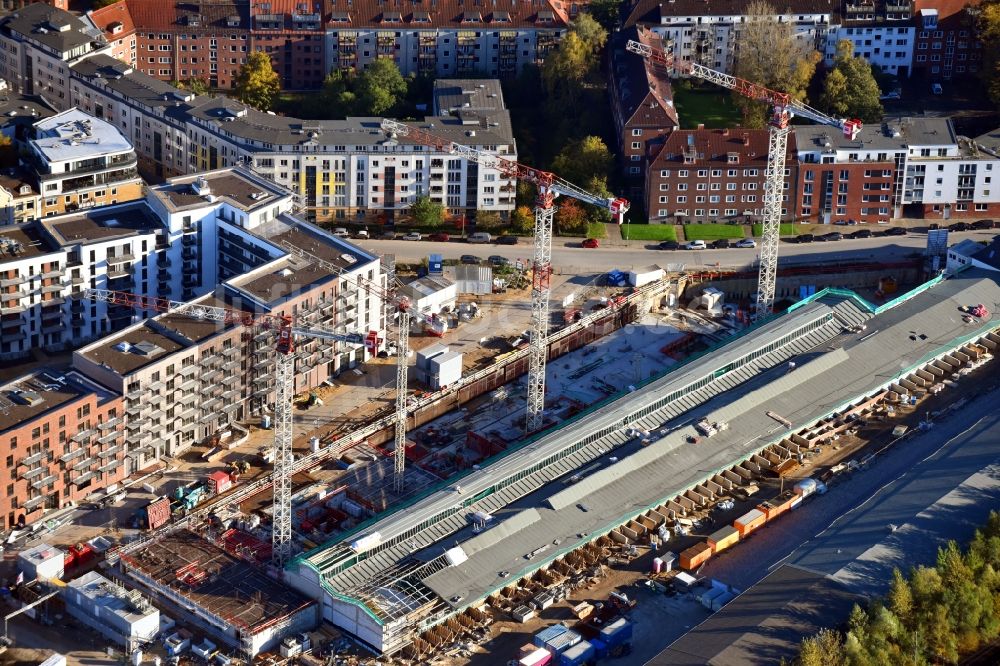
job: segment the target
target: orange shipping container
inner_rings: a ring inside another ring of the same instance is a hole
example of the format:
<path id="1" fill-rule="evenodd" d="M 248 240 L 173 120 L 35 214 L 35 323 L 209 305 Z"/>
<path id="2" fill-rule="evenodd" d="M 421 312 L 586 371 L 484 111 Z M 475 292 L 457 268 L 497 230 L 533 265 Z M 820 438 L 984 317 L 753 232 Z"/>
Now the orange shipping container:
<path id="1" fill-rule="evenodd" d="M 709 536 L 706 542 L 711 548 L 714 553 L 718 553 L 727 548 L 739 542 L 740 534 L 738 530 L 731 526 L 725 526 Z"/>
<path id="2" fill-rule="evenodd" d="M 781 513 L 790 510 L 792 503 L 795 499 L 796 495 L 793 491 L 786 491 L 772 502 L 779 505 Z"/>
<path id="3" fill-rule="evenodd" d="M 765 524 L 767 519 L 766 515 L 758 509 L 753 509 L 734 521 L 733 526 L 739 533 L 741 538 L 744 538 L 752 532 Z"/>
<path id="4" fill-rule="evenodd" d="M 703 542 L 690 547 L 680 554 L 680 565 L 682 569 L 693 570 L 709 559 L 712 554 L 712 549 L 708 544 Z"/>
<path id="5" fill-rule="evenodd" d="M 773 520 L 787 509 L 787 505 L 783 507 L 777 502 L 766 501 L 757 506 L 757 510 L 758 510 L 764 513 L 768 522 Z"/>

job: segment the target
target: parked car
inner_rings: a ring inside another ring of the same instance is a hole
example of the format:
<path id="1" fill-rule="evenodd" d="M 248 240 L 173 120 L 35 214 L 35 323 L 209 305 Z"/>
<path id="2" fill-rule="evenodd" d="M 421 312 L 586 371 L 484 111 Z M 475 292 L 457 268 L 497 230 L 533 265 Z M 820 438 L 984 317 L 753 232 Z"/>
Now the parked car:
<path id="1" fill-rule="evenodd" d="M 461 256 L 460 261 L 463 264 L 469 264 L 471 265 L 480 264 L 482 260 L 478 257 L 474 255 L 470 255 L 466 254 Z"/>
<path id="2" fill-rule="evenodd" d="M 436 242 L 450 242 L 450 237 L 448 233 L 433 233 L 428 236 L 428 240 Z"/>
<path id="3" fill-rule="evenodd" d="M 403 236 L 403 240 L 412 241 L 418 241 L 422 240 L 422 235 L 418 232 L 409 232 Z"/>
<path id="4" fill-rule="evenodd" d="M 970 227 L 973 229 L 991 229 L 995 227 L 994 221 L 989 219 L 985 219 L 981 220 L 977 220 L 976 222 L 971 223 Z"/>
<path id="5" fill-rule="evenodd" d="M 966 231 L 970 230 L 971 226 L 969 223 L 961 222 L 957 222 L 949 225 L 948 229 L 955 232 Z"/>
<path id="6" fill-rule="evenodd" d="M 843 234 L 839 232 L 832 232 L 830 233 L 824 234 L 816 238 L 816 240 L 821 241 L 839 241 L 843 239 Z"/>
<path id="7" fill-rule="evenodd" d="M 796 237 L 796 243 L 812 243 L 815 239 L 812 234 L 801 234 Z"/>
<path id="8" fill-rule="evenodd" d="M 390 231 L 386 231 L 381 235 L 381 239 L 384 240 L 393 240 L 397 237 L 396 236 L 395 232 Z"/>
<path id="9" fill-rule="evenodd" d="M 333 235 L 335 236 L 344 238 L 349 237 L 349 233 L 347 229 L 342 227 L 334 228 Z"/>
<path id="10" fill-rule="evenodd" d="M 943 86 L 939 83 L 933 83 L 931 86 L 931 90 L 932 94 L 937 95 L 943 95 Z"/>
<path id="11" fill-rule="evenodd" d="M 498 244 L 509 245 L 517 245 L 519 240 L 518 236 L 512 235 L 503 235 L 498 238 L 497 241 Z"/>
<path id="12" fill-rule="evenodd" d="M 756 241 L 751 238 L 745 238 L 740 240 L 735 243 L 735 247 L 740 248 L 756 248 Z"/>
<path id="13" fill-rule="evenodd" d="M 885 236 L 905 236 L 907 233 L 906 229 L 901 227 L 891 227 L 885 230 Z"/>
<path id="14" fill-rule="evenodd" d="M 481 244 L 485 243 L 489 243 L 493 240 L 491 234 L 484 232 L 477 232 L 472 234 L 468 237 L 467 242 L 472 243 L 477 243 Z"/>
<path id="15" fill-rule="evenodd" d="M 599 242 L 597 239 L 589 238 L 582 241 L 582 247 L 587 248 L 599 248 Z"/>
<path id="16" fill-rule="evenodd" d="M 712 247 L 716 249 L 726 249 L 730 247 L 729 239 L 723 238 L 713 240 Z"/>
<path id="17" fill-rule="evenodd" d="M 675 250 L 679 249 L 680 245 L 677 241 L 671 241 L 667 240 L 662 242 L 658 244 L 657 248 L 661 250 Z"/>
<path id="18" fill-rule="evenodd" d="M 894 100 L 899 100 L 901 97 L 901 91 L 897 89 L 888 92 L 880 96 L 880 100 L 887 100 L 885 101 Z"/>
<path id="19" fill-rule="evenodd" d="M 492 255 L 488 258 L 488 262 L 495 267 L 505 266 L 511 263 L 507 258 L 500 255 Z"/>
<path id="20" fill-rule="evenodd" d="M 365 240 L 369 239 L 369 232 L 365 229 L 361 229 L 356 232 L 355 237 L 358 239 L 365 239 Z"/>
<path id="21" fill-rule="evenodd" d="M 861 229 L 847 235 L 847 238 L 851 239 L 855 239 L 868 238 L 872 237 L 873 233 L 870 229 Z"/>
<path id="22" fill-rule="evenodd" d="M 684 248 L 688 250 L 704 250 L 708 248 L 704 240 L 692 240 L 685 244 Z"/>

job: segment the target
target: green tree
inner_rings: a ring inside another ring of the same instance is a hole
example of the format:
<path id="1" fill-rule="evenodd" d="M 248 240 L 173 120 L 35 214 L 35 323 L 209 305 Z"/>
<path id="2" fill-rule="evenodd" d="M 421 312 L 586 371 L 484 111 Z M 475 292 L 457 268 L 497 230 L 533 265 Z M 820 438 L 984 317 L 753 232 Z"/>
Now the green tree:
<path id="1" fill-rule="evenodd" d="M 586 136 L 579 140 L 568 143 L 552 162 L 552 170 L 562 177 L 579 186 L 587 186 L 595 178 L 606 179 L 613 162 L 612 154 L 602 139 L 597 136 Z"/>
<path id="2" fill-rule="evenodd" d="M 197 95 L 204 95 L 211 92 L 209 81 L 203 78 L 189 78 L 177 83 L 177 87 L 187 90 Z"/>
<path id="3" fill-rule="evenodd" d="M 270 110 L 275 98 L 280 90 L 280 81 L 277 73 L 273 70 L 270 58 L 264 51 L 254 51 L 249 54 L 246 62 L 241 68 L 238 74 L 235 87 L 236 97 L 245 103 L 258 109 L 265 111 Z"/>
<path id="4" fill-rule="evenodd" d="M 834 114 L 843 117 L 858 118 L 866 122 L 875 122 L 880 120 L 883 114 L 883 108 L 879 99 L 881 92 L 875 79 L 871 65 L 863 58 L 853 56 L 853 43 L 847 39 L 838 42 L 834 68 L 827 75 L 821 100 L 821 104 Z"/>
<path id="5" fill-rule="evenodd" d="M 356 95 L 361 108 L 361 112 L 366 115 L 381 116 L 390 111 L 401 100 L 405 98 L 407 91 L 407 83 L 394 60 L 379 58 L 370 64 L 357 78 Z"/>
<path id="6" fill-rule="evenodd" d="M 604 29 L 609 34 L 617 28 L 620 22 L 621 6 L 621 0 L 592 0 L 587 7 L 587 11 Z"/>
<path id="7" fill-rule="evenodd" d="M 592 66 L 593 54 L 588 44 L 582 40 L 577 33 L 570 31 L 563 38 L 556 49 L 549 53 L 542 66 L 542 79 L 549 94 L 560 100 L 573 100 L 579 96 L 579 88 Z"/>
<path id="8" fill-rule="evenodd" d="M 910 618 L 912 613 L 914 604 L 913 595 L 909 583 L 898 569 L 894 568 L 893 573 L 893 577 L 887 597 L 888 608 L 898 617 L 905 622 Z"/>
<path id="9" fill-rule="evenodd" d="M 796 662 L 796 666 L 843 666 L 845 662 L 845 657 L 842 637 L 839 632 L 829 629 L 821 629 L 815 636 L 804 638 L 801 643 L 799 656 Z"/>
<path id="10" fill-rule="evenodd" d="M 434 228 L 439 226 L 443 223 L 445 211 L 443 205 L 425 196 L 417 196 L 410 207 L 410 212 L 413 219 L 416 224 L 422 227 Z"/>
<path id="11" fill-rule="evenodd" d="M 779 22 L 776 9 L 766 1 L 754 0 L 747 7 L 737 44 L 735 75 L 778 91 L 786 92 L 798 101 L 806 101 L 806 90 L 821 56 L 794 35 L 794 21 L 789 17 Z M 735 101 L 742 111 L 746 127 L 761 128 L 766 125 L 770 112 L 769 104 L 754 101 L 734 92 Z"/>
<path id="12" fill-rule="evenodd" d="M 476 229 L 480 231 L 495 231 L 503 228 L 503 221 L 498 211 L 477 211 L 475 219 L 476 223 Z"/>
<path id="13" fill-rule="evenodd" d="M 518 206 L 513 213 L 511 218 L 512 228 L 515 233 L 522 235 L 532 235 L 534 231 L 534 214 L 531 208 L 527 206 Z"/>
<path id="14" fill-rule="evenodd" d="M 555 221 L 556 227 L 559 233 L 565 235 L 583 235 L 586 230 L 588 221 L 586 212 L 583 209 L 575 200 L 567 199 L 561 202 L 555 214 Z"/>
<path id="15" fill-rule="evenodd" d="M 598 52 L 606 43 L 608 36 L 608 31 L 592 16 L 588 13 L 582 13 L 573 21 L 571 29 L 593 52 Z"/>
<path id="16" fill-rule="evenodd" d="M 1000 106 L 1000 0 L 989 0 L 978 6 L 978 14 L 975 27 L 978 38 L 983 44 L 983 57 L 984 63 L 981 72 L 987 90 L 995 105 Z"/>

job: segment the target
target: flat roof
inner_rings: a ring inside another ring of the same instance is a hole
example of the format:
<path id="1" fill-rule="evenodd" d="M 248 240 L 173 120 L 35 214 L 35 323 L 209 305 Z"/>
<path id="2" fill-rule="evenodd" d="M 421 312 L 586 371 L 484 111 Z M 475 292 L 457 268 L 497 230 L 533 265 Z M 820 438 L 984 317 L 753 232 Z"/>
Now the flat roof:
<path id="1" fill-rule="evenodd" d="M 40 118 L 45 118 L 56 114 L 55 109 L 40 97 L 16 92 L 8 89 L 0 92 L 0 114 L 4 119 L 4 124 L 9 124 L 13 122 L 35 122 Z"/>
<path id="2" fill-rule="evenodd" d="M 98 403 L 113 397 L 111 392 L 66 367 L 49 367 L 35 370 L 3 385 L 0 389 L 0 432 L 19 427 L 50 411 L 92 393 L 97 397 Z"/>
<path id="3" fill-rule="evenodd" d="M 119 584 L 108 579 L 96 571 L 90 571 L 85 574 L 68 582 L 68 587 L 78 592 L 92 601 L 95 606 L 100 607 L 100 613 L 117 615 L 129 626 L 142 619 L 154 615 L 159 615 L 159 610 L 153 606 L 144 598 L 136 599 L 135 602 L 123 598 L 125 591 Z M 120 594 L 112 593 L 116 588 Z"/>
<path id="4" fill-rule="evenodd" d="M 86 244 L 93 241 L 104 241 L 133 236 L 163 228 L 162 224 L 144 200 L 90 209 L 85 211 L 41 219 L 41 224 L 50 232 L 55 239 L 65 245 L 70 245 L 78 243 Z"/>
<path id="5" fill-rule="evenodd" d="M 0 227 L 0 261 L 7 261 L 38 256 L 58 251 L 60 246 L 52 242 L 37 224 Z"/>
<path id="6" fill-rule="evenodd" d="M 152 326 L 161 327 L 183 337 L 191 342 L 196 343 L 235 327 L 235 323 L 226 323 L 202 319 L 198 319 L 179 313 L 169 313 L 159 315 L 148 321 L 153 322 Z M 216 298 L 213 294 L 187 302 L 190 304 L 209 307 L 219 307 L 229 309 L 236 309 L 232 303 Z"/>
<path id="7" fill-rule="evenodd" d="M 822 152 L 826 150 L 884 150 L 888 152 L 906 152 L 911 146 L 946 146 L 957 145 L 958 139 L 950 119 L 939 117 L 890 117 L 883 118 L 882 122 L 865 124 L 856 138 L 852 140 L 835 128 L 812 124 L 793 126 L 797 152 Z"/>
<path id="8" fill-rule="evenodd" d="M 80 159 L 131 151 L 134 147 L 116 126 L 76 108 L 72 108 L 58 114 L 41 120 L 34 124 L 35 137 L 29 141 L 36 151 L 50 162 Z"/>
<path id="9" fill-rule="evenodd" d="M 181 176 L 169 179 L 166 184 L 150 188 L 154 195 L 168 203 L 170 208 L 177 210 L 189 207 L 203 207 L 208 203 L 207 196 L 225 200 L 240 209 L 249 212 L 274 204 L 280 199 L 292 195 L 286 190 L 239 168 L 232 168 L 187 176 Z"/>
<path id="10" fill-rule="evenodd" d="M 505 109 L 502 90 L 499 80 L 495 79 L 435 79 L 433 87 L 434 115 L 455 115 L 463 112 L 467 113 L 481 111 L 501 111 Z"/>
<path id="11" fill-rule="evenodd" d="M 316 603 L 288 586 L 274 581 L 259 569 L 235 557 L 188 530 L 178 530 L 159 537 L 152 546 L 123 557 L 129 566 L 139 570 L 158 584 L 180 594 L 208 612 L 240 626 L 256 631 L 308 607 Z M 194 585 L 187 581 L 198 581 Z"/>
<path id="12" fill-rule="evenodd" d="M 120 376 L 127 375 L 163 357 L 186 347 L 186 346 L 166 336 L 150 327 L 146 322 L 115 335 L 109 336 L 78 352 L 85 358 L 99 365 L 110 369 Z"/>

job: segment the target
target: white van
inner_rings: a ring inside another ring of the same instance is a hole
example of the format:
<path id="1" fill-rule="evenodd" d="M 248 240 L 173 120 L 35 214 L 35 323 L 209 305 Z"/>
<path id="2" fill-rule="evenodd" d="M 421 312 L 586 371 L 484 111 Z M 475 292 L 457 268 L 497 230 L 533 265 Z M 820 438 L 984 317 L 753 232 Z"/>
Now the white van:
<path id="1" fill-rule="evenodd" d="M 493 240 L 491 234 L 484 232 L 478 232 L 470 235 L 468 238 L 468 243 L 475 243 L 482 244 L 489 243 Z"/>

